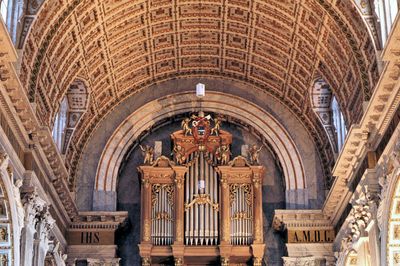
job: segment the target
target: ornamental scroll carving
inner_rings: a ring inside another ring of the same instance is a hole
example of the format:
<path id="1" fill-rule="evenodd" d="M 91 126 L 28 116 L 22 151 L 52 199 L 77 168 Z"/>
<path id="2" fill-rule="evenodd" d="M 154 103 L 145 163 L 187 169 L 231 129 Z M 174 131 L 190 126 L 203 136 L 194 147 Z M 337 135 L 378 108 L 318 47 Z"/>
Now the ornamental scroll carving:
<path id="1" fill-rule="evenodd" d="M 368 190 L 368 186 L 364 184 L 361 188 L 361 192 L 358 194 L 358 198 L 354 199 L 352 203 L 352 208 L 348 217 L 348 224 L 344 236 L 341 241 L 340 250 L 337 256 L 339 261 L 344 261 L 345 257 L 347 256 L 348 252 L 352 250 L 357 243 L 359 239 L 367 234 L 365 230 L 372 220 L 375 219 L 377 210 L 377 195 L 373 193 Z"/>
<path id="2" fill-rule="evenodd" d="M 171 184 L 153 184 L 152 187 L 152 199 L 151 197 L 152 203 L 152 207 L 154 207 L 158 200 L 158 196 L 159 192 L 163 189 L 167 192 L 167 200 L 169 205 L 173 208 L 174 206 L 174 186 Z"/>
<path id="3" fill-rule="evenodd" d="M 219 210 L 219 206 L 218 203 L 215 203 L 211 201 L 210 195 L 206 194 L 196 194 L 198 195 L 194 195 L 194 197 L 192 201 L 188 204 L 185 204 L 185 210 L 186 210 L 190 209 L 193 205 L 197 204 L 198 205 L 203 205 L 207 204 L 211 206 L 214 210 L 218 211 Z"/>

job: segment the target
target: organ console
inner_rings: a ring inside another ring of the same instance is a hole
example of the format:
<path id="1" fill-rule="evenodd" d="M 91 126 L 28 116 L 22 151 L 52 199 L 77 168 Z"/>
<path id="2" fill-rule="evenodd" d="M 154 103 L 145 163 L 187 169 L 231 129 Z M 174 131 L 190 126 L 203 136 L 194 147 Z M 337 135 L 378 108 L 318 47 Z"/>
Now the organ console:
<path id="1" fill-rule="evenodd" d="M 244 156 L 238 156 L 231 160 L 232 135 L 228 132 L 220 129 L 220 122 L 218 118 L 212 119 L 210 115 L 205 116 L 202 111 L 198 114 L 182 120 L 182 130 L 170 134 L 173 145 L 173 159 L 162 156 L 153 161 L 145 157 L 144 164 L 138 167 L 141 177 L 141 241 L 139 248 L 142 259 L 142 265 L 241 265 L 253 261 L 253 265 L 260 265 L 264 254 L 262 208 L 262 179 L 265 168 L 258 165 L 258 158 L 252 165 Z"/>

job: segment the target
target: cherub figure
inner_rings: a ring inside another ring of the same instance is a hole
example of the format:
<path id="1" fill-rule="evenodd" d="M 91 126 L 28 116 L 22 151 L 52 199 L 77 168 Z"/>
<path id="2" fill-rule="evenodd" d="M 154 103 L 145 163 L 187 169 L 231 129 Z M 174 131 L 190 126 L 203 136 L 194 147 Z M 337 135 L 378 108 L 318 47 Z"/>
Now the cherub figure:
<path id="1" fill-rule="evenodd" d="M 219 132 L 221 125 L 221 121 L 218 117 L 214 119 L 214 123 L 215 123 L 213 128 L 211 130 L 211 135 L 213 135 L 215 133 L 216 136 L 219 136 Z"/>
<path id="2" fill-rule="evenodd" d="M 186 162 L 185 150 L 181 145 L 177 144 L 176 144 L 173 150 L 173 151 L 175 155 L 175 159 L 177 164 L 180 165 L 184 164 L 185 160 Z"/>
<path id="3" fill-rule="evenodd" d="M 263 145 L 259 148 L 258 149 L 256 144 L 255 144 L 251 146 L 248 151 L 249 156 L 250 164 L 255 165 L 259 165 L 259 156 L 260 152 L 263 147 Z"/>
<path id="4" fill-rule="evenodd" d="M 191 120 L 190 118 L 184 118 L 181 123 L 181 126 L 184 132 L 184 134 L 185 136 L 190 135 L 192 134 L 192 130 L 189 125 L 189 124 Z"/>
<path id="5" fill-rule="evenodd" d="M 217 158 L 219 162 L 220 160 L 221 165 L 227 165 L 230 160 L 230 156 L 231 154 L 230 149 L 228 145 L 221 145 L 217 150 Z"/>
<path id="6" fill-rule="evenodd" d="M 150 146 L 147 145 L 146 144 L 144 148 L 142 145 L 139 145 L 139 146 L 142 151 L 144 158 L 144 164 L 147 164 L 152 165 L 154 160 L 154 148 Z"/>

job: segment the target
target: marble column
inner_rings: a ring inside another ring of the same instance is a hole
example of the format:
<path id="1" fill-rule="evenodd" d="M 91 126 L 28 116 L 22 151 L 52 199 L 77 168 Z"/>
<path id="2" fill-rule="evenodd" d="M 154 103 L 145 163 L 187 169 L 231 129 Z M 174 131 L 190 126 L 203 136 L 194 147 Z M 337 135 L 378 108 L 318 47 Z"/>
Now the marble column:
<path id="1" fill-rule="evenodd" d="M 35 226 L 38 220 L 38 215 L 42 212 L 45 207 L 46 203 L 39 197 L 35 191 L 30 193 L 29 193 L 24 196 L 24 209 L 25 211 L 24 226 L 21 233 L 21 266 L 32 266 L 33 260 L 33 255 L 34 235 L 36 231 Z"/>
<path id="2" fill-rule="evenodd" d="M 51 216 L 48 210 L 47 206 L 44 211 L 40 215 L 38 219 L 37 227 L 37 231 L 36 238 L 34 242 L 34 251 L 33 266 L 43 266 L 47 252 L 49 249 L 49 234 L 54 225 L 55 221 Z"/>

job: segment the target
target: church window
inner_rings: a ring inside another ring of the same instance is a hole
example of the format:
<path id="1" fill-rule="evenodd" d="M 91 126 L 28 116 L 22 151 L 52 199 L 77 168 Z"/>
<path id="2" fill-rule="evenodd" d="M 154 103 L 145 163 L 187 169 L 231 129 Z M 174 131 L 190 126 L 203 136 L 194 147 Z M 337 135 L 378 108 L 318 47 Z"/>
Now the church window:
<path id="1" fill-rule="evenodd" d="M 68 100 L 66 96 L 65 96 L 62 101 L 58 112 L 55 118 L 55 120 L 52 132 L 53 139 L 58 149 L 61 151 L 65 133 L 65 129 L 67 120 L 68 104 Z"/>
<path id="2" fill-rule="evenodd" d="M 336 135 L 337 151 L 338 149 L 339 153 L 344 144 L 347 132 L 346 128 L 343 114 L 340 109 L 339 105 L 335 96 L 333 96 L 331 108 L 332 109 L 332 113 L 333 123 Z"/>
<path id="3" fill-rule="evenodd" d="M 374 3 L 375 13 L 377 17 L 380 30 L 380 34 L 382 47 L 383 47 L 386 41 L 391 29 L 393 23 L 397 14 L 398 10 L 398 4 L 397 0 L 375 0 Z"/>
<path id="4" fill-rule="evenodd" d="M 1 16 L 4 22 L 6 22 L 8 9 L 8 0 L 0 0 L 0 6 Z"/>

